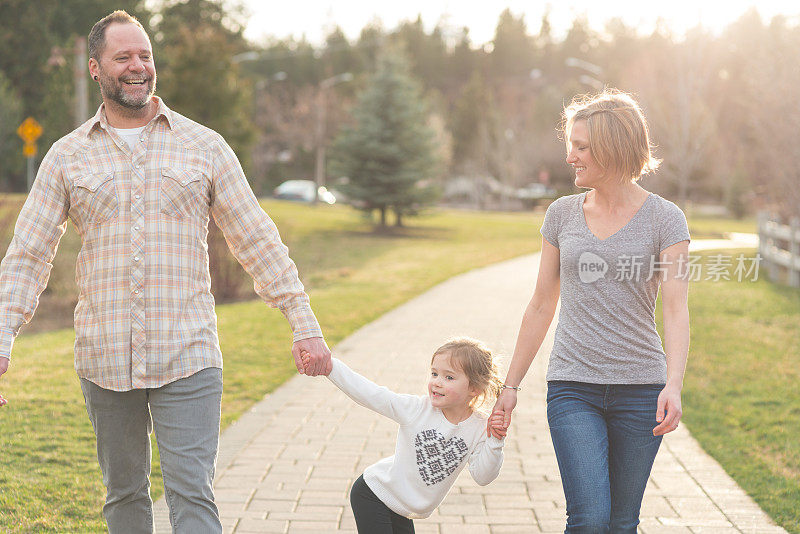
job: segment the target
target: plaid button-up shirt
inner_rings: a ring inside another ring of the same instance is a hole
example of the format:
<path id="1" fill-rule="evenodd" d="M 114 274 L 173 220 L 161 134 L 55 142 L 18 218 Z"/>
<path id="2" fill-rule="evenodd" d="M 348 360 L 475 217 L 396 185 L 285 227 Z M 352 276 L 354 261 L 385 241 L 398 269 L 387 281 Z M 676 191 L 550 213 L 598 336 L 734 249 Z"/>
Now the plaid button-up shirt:
<path id="1" fill-rule="evenodd" d="M 264 301 L 282 311 L 291 325 L 294 341 L 322 335 L 296 270 L 273 222 L 260 207 L 233 152 L 220 135 L 170 110 L 159 98 L 157 115 L 147 124 L 132 150 L 107 123 L 103 105 L 93 118 L 54 144 L 44 157 L 32 189 L 20 213 L 13 238 L 0 269 L 0 357 L 10 357 L 13 341 L 21 326 L 31 318 L 49 278 L 51 263 L 69 218 L 82 239 L 75 275 L 80 292 L 75 312 L 75 367 L 79 376 L 107 389 L 119 391 L 157 387 L 209 367 L 222 367 L 209 270 L 207 239 L 209 216 L 213 216 L 237 259 L 254 279 L 256 292 Z"/>

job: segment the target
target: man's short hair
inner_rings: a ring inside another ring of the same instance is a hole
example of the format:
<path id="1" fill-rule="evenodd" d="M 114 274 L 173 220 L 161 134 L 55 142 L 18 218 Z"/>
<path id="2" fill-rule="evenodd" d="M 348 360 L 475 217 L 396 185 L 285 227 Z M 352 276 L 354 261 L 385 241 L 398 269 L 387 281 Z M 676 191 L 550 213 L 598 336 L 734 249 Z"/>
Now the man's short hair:
<path id="1" fill-rule="evenodd" d="M 89 57 L 94 59 L 99 62 L 105 46 L 105 35 L 107 27 L 113 23 L 117 23 L 124 24 L 129 23 L 137 25 L 146 33 L 141 23 L 133 16 L 123 10 L 116 10 L 95 23 L 88 36 L 88 51 Z"/>

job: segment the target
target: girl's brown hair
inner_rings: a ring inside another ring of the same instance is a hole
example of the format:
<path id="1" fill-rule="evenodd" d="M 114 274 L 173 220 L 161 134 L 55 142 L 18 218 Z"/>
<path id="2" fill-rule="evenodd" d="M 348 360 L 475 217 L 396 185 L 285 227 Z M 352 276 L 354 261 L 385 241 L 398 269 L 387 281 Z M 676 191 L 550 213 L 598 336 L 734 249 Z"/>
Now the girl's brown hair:
<path id="1" fill-rule="evenodd" d="M 447 354 L 453 363 L 459 366 L 468 378 L 471 386 L 481 392 L 469 403 L 472 409 L 480 408 L 485 402 L 497 397 L 501 390 L 503 383 L 500 377 L 500 370 L 495 358 L 490 351 L 484 344 L 477 340 L 465 337 L 451 339 L 434 352 L 432 359 L 439 355 Z"/>

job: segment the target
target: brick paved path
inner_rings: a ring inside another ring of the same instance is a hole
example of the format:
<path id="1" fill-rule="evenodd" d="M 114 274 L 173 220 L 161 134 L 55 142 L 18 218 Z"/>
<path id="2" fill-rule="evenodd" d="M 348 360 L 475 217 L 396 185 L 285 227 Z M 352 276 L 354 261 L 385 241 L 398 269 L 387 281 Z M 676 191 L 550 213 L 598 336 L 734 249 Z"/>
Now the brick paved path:
<path id="1" fill-rule="evenodd" d="M 266 398 L 223 433 L 215 491 L 226 533 L 291 533 L 356 532 L 348 501 L 348 488 L 366 466 L 393 452 L 397 424 L 353 403 L 325 378 L 295 377 Z M 357 331 L 334 348 L 334 354 L 360 373 L 398 392 L 423 394 L 430 354 L 449 336 L 464 334 L 482 339 L 497 352 L 510 359 L 522 313 L 533 291 L 539 255 L 531 255 L 461 275 L 440 285 Z M 500 477 L 487 487 L 477 486 L 464 471 L 446 500 L 429 519 L 415 521 L 417 533 L 476 534 L 563 532 L 565 519 L 563 494 L 545 417 L 545 370 L 554 330 L 553 326 L 523 385 L 512 428 L 505 449 L 505 461 Z M 783 533 L 698 445 L 683 426 L 663 440 L 643 502 L 641 531 L 647 534 L 698 533 Z M 170 532 L 163 497 L 156 505 L 159 532 Z"/>

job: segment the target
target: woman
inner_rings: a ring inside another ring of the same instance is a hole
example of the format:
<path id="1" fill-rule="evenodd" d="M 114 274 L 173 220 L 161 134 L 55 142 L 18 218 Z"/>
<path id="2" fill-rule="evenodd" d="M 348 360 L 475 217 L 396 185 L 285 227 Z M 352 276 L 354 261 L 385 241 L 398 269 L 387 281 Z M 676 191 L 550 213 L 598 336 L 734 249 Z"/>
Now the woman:
<path id="1" fill-rule="evenodd" d="M 541 231 L 544 238 L 536 290 L 525 312 L 505 384 L 494 410 L 504 412 L 506 429 L 517 400 L 517 391 L 552 321 L 560 293 L 561 308 L 548 370 L 547 415 L 567 503 L 566 533 L 636 533 L 644 490 L 663 435 L 676 429 L 681 417 L 681 391 L 689 344 L 688 285 L 684 274 L 690 238 L 685 217 L 677 206 L 636 184 L 642 174 L 655 170 L 659 162 L 652 157 L 646 122 L 638 104 L 627 94 L 608 89 L 600 94 L 573 101 L 564 111 L 563 131 L 568 153 L 566 162 L 575 169 L 575 185 L 589 191 L 557 199 L 547 210 Z M 656 330 L 654 309 L 661 286 L 666 351 Z"/>

